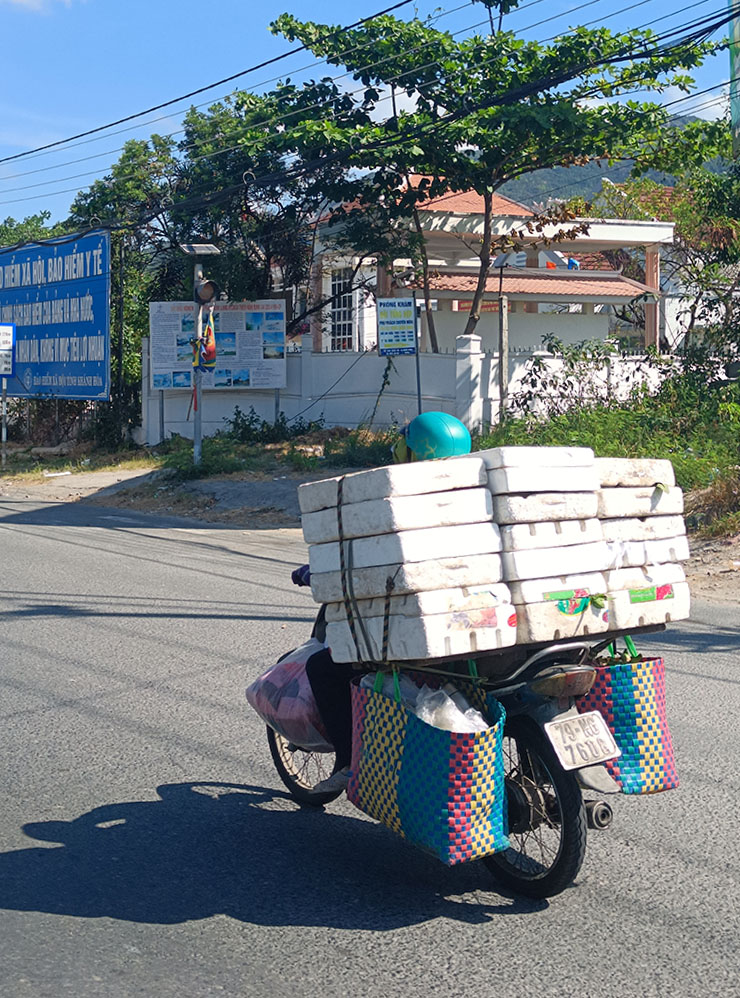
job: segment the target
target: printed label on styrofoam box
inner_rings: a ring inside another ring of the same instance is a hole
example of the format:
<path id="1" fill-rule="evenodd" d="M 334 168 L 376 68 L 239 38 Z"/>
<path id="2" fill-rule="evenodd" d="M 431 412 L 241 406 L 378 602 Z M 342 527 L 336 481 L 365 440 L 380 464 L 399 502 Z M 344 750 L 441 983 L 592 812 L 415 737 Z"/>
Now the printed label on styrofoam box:
<path id="1" fill-rule="evenodd" d="M 629 590 L 629 595 L 630 603 L 634 604 L 674 598 L 674 590 L 671 584 L 646 588 Z"/>

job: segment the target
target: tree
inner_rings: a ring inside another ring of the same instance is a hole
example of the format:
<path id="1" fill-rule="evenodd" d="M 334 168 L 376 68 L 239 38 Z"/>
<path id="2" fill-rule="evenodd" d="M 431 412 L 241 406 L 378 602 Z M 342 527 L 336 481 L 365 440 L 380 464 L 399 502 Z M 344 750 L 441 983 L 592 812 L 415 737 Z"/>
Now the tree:
<path id="1" fill-rule="evenodd" d="M 302 43 L 331 64 L 345 67 L 361 87 L 351 96 L 351 112 L 328 123 L 312 118 L 292 124 L 281 138 L 285 152 L 321 145 L 327 157 L 341 157 L 347 167 L 347 191 L 354 206 L 349 215 L 372 216 L 379 204 L 396 225 L 403 220 L 412 225 L 415 205 L 449 191 L 476 190 L 484 201 L 483 230 L 476 247 L 480 262 L 477 285 L 464 332 L 471 333 L 476 326 L 494 248 L 511 248 L 517 245 L 517 232 L 500 241 L 493 238 L 493 193 L 508 181 L 541 168 L 575 164 L 594 159 L 611 161 L 639 157 L 672 141 L 668 111 L 655 102 L 623 99 L 637 91 L 661 91 L 670 86 L 687 91 L 693 82 L 685 71 L 696 68 L 716 44 L 695 39 L 663 44 L 649 29 L 616 34 L 602 28 L 579 27 L 547 44 L 522 40 L 512 32 L 501 30 L 460 40 L 417 19 L 405 23 L 388 14 L 348 31 L 326 25 L 300 21 L 287 13 L 276 20 L 272 29 Z M 553 223 L 562 226 L 574 221 L 565 208 L 529 220 L 526 228 L 544 240 Z M 713 129 L 697 126 L 691 133 L 695 154 L 707 158 L 706 144 L 713 140 Z M 384 109 L 390 90 L 403 93 L 410 110 Z M 429 176 L 429 182 L 412 187 L 403 181 L 413 172 Z M 485 1 L 489 9 L 503 13 L 510 5 Z"/>
<path id="2" fill-rule="evenodd" d="M 644 219 L 656 218 L 675 223 L 674 244 L 663 251 L 661 280 L 664 288 L 680 294 L 683 301 L 682 321 L 685 327 L 684 346 L 689 343 L 699 329 L 717 341 L 740 343 L 738 299 L 740 292 L 740 169 L 735 164 L 722 173 L 704 168 L 686 170 L 670 187 L 645 178 L 634 179 L 618 186 L 607 183 L 588 209 L 603 216 Z M 625 273 L 639 280 L 644 280 L 644 260 L 642 254 L 632 251 L 622 251 L 621 265 Z"/>

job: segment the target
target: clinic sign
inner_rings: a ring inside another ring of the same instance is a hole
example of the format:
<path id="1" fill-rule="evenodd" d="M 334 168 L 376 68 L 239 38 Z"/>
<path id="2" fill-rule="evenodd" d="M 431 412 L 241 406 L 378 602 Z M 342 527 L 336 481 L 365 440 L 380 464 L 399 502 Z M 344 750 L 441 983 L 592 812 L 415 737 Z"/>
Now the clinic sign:
<path id="1" fill-rule="evenodd" d="M 0 250 L 0 324 L 13 324 L 15 328 L 15 376 L 8 379 L 8 394 L 20 398 L 108 399 L 110 394 L 110 233 L 97 231 L 80 237 L 64 237 L 9 250 Z"/>
<path id="2" fill-rule="evenodd" d="M 417 326 L 416 303 L 413 297 L 377 299 L 377 308 L 378 351 L 381 356 L 412 355 L 417 352 Z"/>

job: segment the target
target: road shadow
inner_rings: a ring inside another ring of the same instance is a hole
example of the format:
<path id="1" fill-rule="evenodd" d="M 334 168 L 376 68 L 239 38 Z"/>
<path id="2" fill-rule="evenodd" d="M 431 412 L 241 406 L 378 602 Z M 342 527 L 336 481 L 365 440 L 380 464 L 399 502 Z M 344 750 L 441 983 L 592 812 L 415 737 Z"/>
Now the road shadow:
<path id="1" fill-rule="evenodd" d="M 644 653 L 649 653 L 656 646 L 662 650 L 676 650 L 688 653 L 736 653 L 740 651 L 740 626 L 733 624 L 710 624 L 693 618 L 688 622 L 684 622 L 677 626 L 669 625 L 666 631 L 656 635 L 643 635 L 639 637 L 639 648 Z"/>
<path id="2" fill-rule="evenodd" d="M 106 917 L 142 923 L 173 924 L 223 914 L 247 923 L 268 926 L 302 925 L 386 931 L 443 917 L 474 924 L 486 922 L 497 914 L 526 914 L 546 909 L 546 901 L 461 899 L 461 895 L 493 887 L 487 871 L 479 862 L 451 869 L 411 847 L 375 823 L 326 811 L 298 808 L 286 795 L 255 786 L 208 783 L 184 783 L 159 786 L 160 800 L 119 803 L 96 808 L 71 821 L 32 822 L 22 828 L 28 836 L 58 847 L 36 846 L 0 854 L 0 908 L 84 917 Z"/>
<path id="3" fill-rule="evenodd" d="M 198 530 L 219 531 L 284 529 L 281 525 L 270 528 L 269 524 L 261 521 L 254 524 L 215 522 L 192 516 L 182 516 L 149 512 L 140 512 L 133 504 L 131 508 L 93 503 L 83 499 L 56 500 L 28 499 L 0 496 L 0 525 L 22 525 L 52 527 L 98 527 L 108 529 L 118 529 L 122 527 L 181 528 L 193 531 Z"/>

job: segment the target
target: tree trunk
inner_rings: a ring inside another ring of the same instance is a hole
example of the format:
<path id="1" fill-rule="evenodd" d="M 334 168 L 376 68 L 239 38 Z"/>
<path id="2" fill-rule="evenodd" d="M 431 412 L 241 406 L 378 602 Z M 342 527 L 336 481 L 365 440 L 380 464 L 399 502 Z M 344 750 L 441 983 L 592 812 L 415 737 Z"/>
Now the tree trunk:
<path id="1" fill-rule="evenodd" d="M 423 290 L 427 328 L 432 353 L 439 353 L 439 348 L 433 311 L 431 305 L 431 299 L 429 283 L 429 272 L 428 255 L 417 208 L 414 207 L 413 213 L 416 230 L 420 240 Z"/>
<path id="2" fill-rule="evenodd" d="M 483 244 L 480 256 L 481 260 L 476 288 L 463 335 L 467 336 L 473 334 L 480 318 L 480 311 L 489 271 L 491 259 L 492 213 L 493 195 L 490 191 L 483 194 L 484 204 L 484 221 Z"/>

